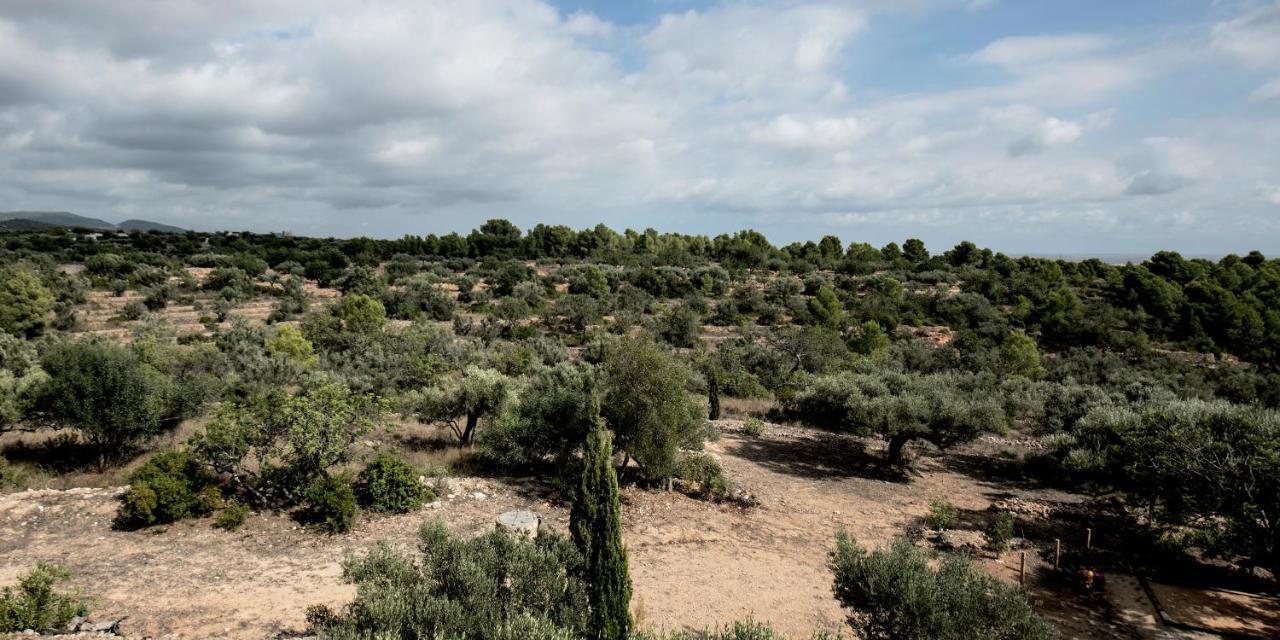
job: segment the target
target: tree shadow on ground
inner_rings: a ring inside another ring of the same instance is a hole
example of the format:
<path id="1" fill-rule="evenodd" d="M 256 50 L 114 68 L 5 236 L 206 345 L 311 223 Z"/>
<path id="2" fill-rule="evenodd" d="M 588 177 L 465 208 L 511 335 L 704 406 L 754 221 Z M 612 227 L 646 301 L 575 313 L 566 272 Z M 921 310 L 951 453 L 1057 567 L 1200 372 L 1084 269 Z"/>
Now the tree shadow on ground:
<path id="1" fill-rule="evenodd" d="M 0 449 L 0 455 L 12 463 L 25 464 L 56 474 L 62 474 L 85 471 L 96 472 L 98 463 L 98 449 L 83 441 L 78 435 L 71 433 L 63 433 L 33 444 L 22 440 L 7 445 Z"/>
<path id="2" fill-rule="evenodd" d="M 439 451 L 447 449 L 461 447 L 456 437 L 448 436 L 441 434 L 426 435 L 416 434 L 402 434 L 396 433 L 392 437 L 397 446 L 412 451 Z"/>
<path id="3" fill-rule="evenodd" d="M 882 456 L 869 454 L 861 441 L 835 434 L 815 434 L 809 437 L 780 439 L 769 437 L 744 438 L 727 447 L 729 453 L 760 465 L 773 472 L 809 479 L 829 479 L 862 478 L 901 483 L 909 482 L 909 472 L 901 468 L 887 465 Z"/>

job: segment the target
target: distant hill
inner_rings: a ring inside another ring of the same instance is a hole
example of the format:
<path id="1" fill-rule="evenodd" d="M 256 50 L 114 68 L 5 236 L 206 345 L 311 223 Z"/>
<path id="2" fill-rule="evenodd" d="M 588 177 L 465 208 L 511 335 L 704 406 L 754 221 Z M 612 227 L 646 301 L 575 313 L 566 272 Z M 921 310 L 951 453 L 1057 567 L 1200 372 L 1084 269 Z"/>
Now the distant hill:
<path id="1" fill-rule="evenodd" d="M 75 227 L 106 231 L 157 231 L 167 233 L 182 233 L 187 231 L 179 227 L 143 220 L 133 219 L 127 220 L 117 225 L 100 219 L 82 216 L 68 212 L 36 211 L 13 211 L 9 212 L 0 212 L 0 231 L 23 231 L 54 227 Z"/>
<path id="2" fill-rule="evenodd" d="M 15 211 L 0 213 L 0 220 L 23 220 L 42 224 L 50 226 L 79 227 L 102 230 L 116 230 L 116 225 L 99 219 L 82 216 L 67 212 L 33 211 Z"/>
<path id="3" fill-rule="evenodd" d="M 117 224 L 117 228 L 124 231 L 138 231 L 143 232 L 154 231 L 179 234 L 186 232 L 186 229 L 170 225 L 143 220 L 135 219 L 130 219 Z"/>

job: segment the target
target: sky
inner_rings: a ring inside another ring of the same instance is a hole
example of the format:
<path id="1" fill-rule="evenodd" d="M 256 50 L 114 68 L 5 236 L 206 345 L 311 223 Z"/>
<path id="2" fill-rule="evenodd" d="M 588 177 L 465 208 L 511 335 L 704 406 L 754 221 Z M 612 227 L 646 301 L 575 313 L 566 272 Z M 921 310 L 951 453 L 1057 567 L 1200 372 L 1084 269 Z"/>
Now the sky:
<path id="1" fill-rule="evenodd" d="M 286 230 L 305 235 L 394 237 L 470 230 L 489 218 L 507 218 L 526 230 L 538 222 L 710 234 L 754 227 L 779 244 L 829 235 L 878 245 L 917 236 L 938 251 L 965 239 L 1009 253 L 1059 254 L 1280 252 L 1280 0 L 890 0 L 705 2 L 677 0 L 205 0 L 0 0 L 0 210 L 64 210 L 114 221 L 141 218 L 197 229 Z"/>

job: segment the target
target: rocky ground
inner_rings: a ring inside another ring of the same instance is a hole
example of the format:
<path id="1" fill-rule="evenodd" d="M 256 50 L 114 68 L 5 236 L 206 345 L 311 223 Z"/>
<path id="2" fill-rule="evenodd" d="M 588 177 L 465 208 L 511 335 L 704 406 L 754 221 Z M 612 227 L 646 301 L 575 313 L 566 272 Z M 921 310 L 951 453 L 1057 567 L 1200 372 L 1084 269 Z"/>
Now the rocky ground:
<path id="1" fill-rule="evenodd" d="M 730 479 L 758 500 L 758 507 L 708 503 L 677 493 L 624 488 L 624 534 L 630 553 L 637 619 L 654 630 L 701 629 L 748 616 L 770 623 L 793 638 L 805 638 L 815 630 L 840 630 L 845 616 L 832 597 L 826 554 L 841 527 L 866 544 L 879 546 L 919 525 L 931 498 L 946 496 L 965 514 L 985 513 L 994 502 L 1027 512 L 1018 516 L 1030 518 L 1081 501 L 1071 494 L 1009 486 L 984 479 L 963 463 L 964 452 L 923 456 L 910 483 L 868 472 L 878 451 L 864 451 L 864 441 L 801 429 L 770 426 L 761 437 L 739 435 L 736 422 L 724 421 L 725 435 L 707 448 L 723 464 Z M 339 605 L 353 597 L 353 589 L 340 580 L 340 560 L 382 539 L 409 546 L 423 518 L 442 518 L 456 531 L 473 534 L 492 529 L 497 514 L 514 509 L 533 510 L 555 529 L 567 528 L 567 508 L 549 487 L 530 479 L 453 478 L 443 499 L 414 514 L 364 517 L 351 535 L 330 536 L 307 530 L 282 514 L 255 513 L 241 530 L 231 533 L 215 529 L 207 518 L 131 533 L 109 528 L 121 488 L 23 492 L 0 497 L 0 584 L 9 583 L 38 559 L 58 562 L 75 572 L 75 584 L 96 599 L 94 620 L 124 618 L 120 632 L 131 637 L 208 638 L 270 638 L 302 632 L 307 605 Z M 1028 576 L 1035 605 L 1070 638 L 1171 638 L 1155 624 L 1154 611 L 1137 586 L 1115 576 L 1106 598 L 1059 592 L 1040 579 L 1048 570 L 1036 554 L 1028 553 Z M 997 558 L 979 555 L 979 563 L 996 576 L 1017 580 L 1017 549 Z M 965 534 L 955 534 L 951 544 L 963 546 Z"/>

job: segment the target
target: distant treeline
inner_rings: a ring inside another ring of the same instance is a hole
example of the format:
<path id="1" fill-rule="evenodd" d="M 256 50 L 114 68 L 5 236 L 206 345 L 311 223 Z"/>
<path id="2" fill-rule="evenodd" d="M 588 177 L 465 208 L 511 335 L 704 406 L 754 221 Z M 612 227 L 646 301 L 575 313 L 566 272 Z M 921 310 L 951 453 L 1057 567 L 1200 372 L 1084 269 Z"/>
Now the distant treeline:
<path id="1" fill-rule="evenodd" d="M 476 261 L 519 260 L 587 261 L 632 268 L 628 279 L 657 297 L 678 297 L 697 287 L 687 282 L 672 282 L 673 269 L 716 264 L 732 272 L 749 269 L 801 275 L 824 270 L 851 275 L 909 272 L 911 280 L 958 286 L 961 294 L 953 296 L 907 296 L 865 311 L 885 327 L 930 322 L 996 335 L 1011 326 L 1035 334 L 1044 346 L 1095 345 L 1128 349 L 1152 340 L 1206 353 L 1229 353 L 1268 369 L 1275 368 L 1280 337 L 1280 264 L 1255 251 L 1245 256 L 1229 255 L 1217 261 L 1184 258 L 1175 252 L 1159 252 L 1140 264 L 1109 265 L 1096 258 L 1077 262 L 1029 257 L 1013 258 L 964 242 L 940 254 L 931 253 L 918 238 L 877 248 L 859 241 L 846 246 L 835 236 L 776 247 L 758 232 L 747 230 L 713 237 L 629 230 L 619 233 L 603 225 L 578 231 L 565 226 L 537 225 L 525 233 L 508 221 L 497 218 L 466 234 L 407 236 L 397 240 L 310 238 L 272 234 L 190 232 L 183 234 L 139 233 L 94 242 L 70 230 L 6 234 L 3 261 L 88 262 L 98 254 L 119 254 L 130 265 L 172 266 L 174 262 L 196 266 L 220 266 L 230 260 L 302 275 L 323 285 L 332 285 L 353 265 L 375 265 L 402 258 L 440 258 L 465 269 Z"/>

